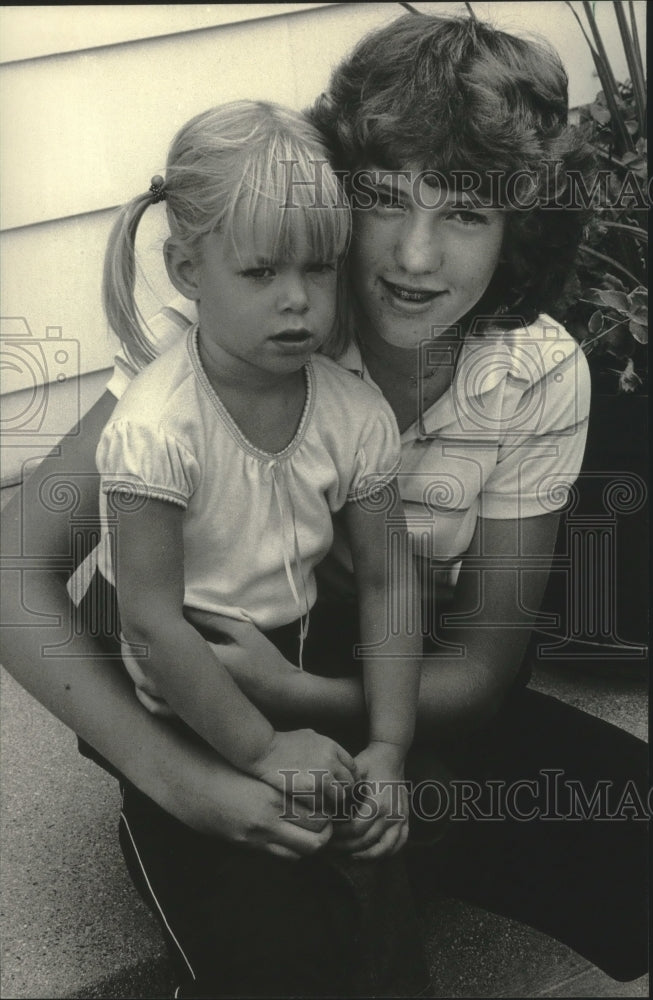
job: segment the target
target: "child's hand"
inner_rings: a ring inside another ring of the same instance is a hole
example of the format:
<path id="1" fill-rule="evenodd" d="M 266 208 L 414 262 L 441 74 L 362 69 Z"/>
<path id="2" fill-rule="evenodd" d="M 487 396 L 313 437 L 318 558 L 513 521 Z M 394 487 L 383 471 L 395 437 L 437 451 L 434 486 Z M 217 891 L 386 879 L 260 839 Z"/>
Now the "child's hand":
<path id="1" fill-rule="evenodd" d="M 358 775 L 355 760 L 335 741 L 310 729 L 303 729 L 289 732 L 276 732 L 267 751 L 250 769 L 250 773 L 288 795 L 304 795 L 304 801 L 313 800 L 316 809 L 321 806 L 323 796 L 333 802 L 337 802 L 343 786 L 353 785 Z"/>
<path id="2" fill-rule="evenodd" d="M 354 791 L 356 810 L 353 819 L 336 833 L 337 847 L 350 853 L 354 859 L 373 860 L 396 853 L 403 847 L 408 836 L 409 798 L 404 779 L 404 750 L 396 745 L 382 742 L 373 742 L 355 758 L 359 779 Z"/>

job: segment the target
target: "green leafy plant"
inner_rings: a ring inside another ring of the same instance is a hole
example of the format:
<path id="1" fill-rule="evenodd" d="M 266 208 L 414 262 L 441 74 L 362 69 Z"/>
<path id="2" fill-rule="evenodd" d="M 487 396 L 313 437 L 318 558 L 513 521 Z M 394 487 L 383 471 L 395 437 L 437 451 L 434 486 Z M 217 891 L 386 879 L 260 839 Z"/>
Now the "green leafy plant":
<path id="1" fill-rule="evenodd" d="M 647 183 L 646 92 L 643 64 L 633 3 L 614 0 L 613 4 L 630 76 L 629 81 L 617 83 L 594 14 L 594 4 L 582 2 L 585 24 L 574 4 L 567 3 L 590 48 L 602 89 L 594 101 L 578 109 L 579 125 L 596 154 L 600 182 L 596 194 L 596 217 L 587 230 L 581 249 L 578 272 L 565 293 L 564 321 L 579 341 L 602 388 L 614 386 L 621 392 L 644 391 L 647 387 L 647 350 L 648 320 L 647 255 L 648 249 L 646 187 Z"/>

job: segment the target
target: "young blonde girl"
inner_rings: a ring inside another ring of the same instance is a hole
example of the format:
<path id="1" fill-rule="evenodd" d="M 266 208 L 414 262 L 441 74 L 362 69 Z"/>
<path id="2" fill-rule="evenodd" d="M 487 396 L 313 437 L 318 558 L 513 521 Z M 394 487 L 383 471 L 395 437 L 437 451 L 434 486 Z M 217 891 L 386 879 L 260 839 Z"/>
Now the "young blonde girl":
<path id="1" fill-rule="evenodd" d="M 361 855 L 393 854 L 406 841 L 407 816 L 387 789 L 403 780 L 403 761 L 413 736 L 418 686 L 419 636 L 390 625 L 387 609 L 395 602 L 410 604 L 410 578 L 398 582 L 386 562 L 388 512 L 397 538 L 403 531 L 394 478 L 401 456 L 395 419 L 381 395 L 324 355 L 343 348 L 337 313 L 338 269 L 349 239 L 349 213 L 317 134 L 302 116 L 267 103 L 241 101 L 206 111 L 183 126 L 171 145 L 165 178 L 154 177 L 150 189 L 123 208 L 110 237 L 105 264 L 104 299 L 109 321 L 135 364 L 149 363 L 121 399 L 96 449 L 105 526 L 97 563 L 102 576 L 117 589 L 124 659 L 146 704 L 166 702 L 171 711 L 236 767 L 283 790 L 314 791 L 317 771 L 327 798 L 359 776 L 368 780 L 370 830 Z M 367 747 L 354 758 L 337 742 L 308 729 L 279 732 L 243 694 L 219 659 L 219 646 L 209 644 L 187 619 L 188 608 L 251 622 L 273 638 L 288 627 L 299 637 L 299 662 L 316 588 L 313 570 L 332 544 L 332 514 L 342 510 L 349 531 L 358 586 L 369 730 Z M 163 253 L 170 280 L 179 292 L 197 303 L 199 324 L 156 360 L 134 302 L 134 244 L 139 221 L 150 204 L 165 200 L 170 231 Z M 389 503 L 378 503 L 381 489 Z"/>

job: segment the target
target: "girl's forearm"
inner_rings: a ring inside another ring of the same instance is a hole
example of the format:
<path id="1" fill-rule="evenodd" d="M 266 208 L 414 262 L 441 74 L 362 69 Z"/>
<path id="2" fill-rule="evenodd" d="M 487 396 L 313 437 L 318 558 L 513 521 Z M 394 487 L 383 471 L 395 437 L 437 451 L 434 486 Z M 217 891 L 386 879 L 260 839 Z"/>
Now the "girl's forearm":
<path id="1" fill-rule="evenodd" d="M 369 717 L 369 741 L 392 744 L 406 752 L 413 741 L 420 680 L 420 663 L 422 651 L 422 641 L 418 620 L 410 635 L 406 626 L 408 610 L 414 608 L 413 592 L 406 581 L 400 593 L 389 594 L 385 586 L 369 586 L 363 590 L 359 603 L 361 642 L 367 649 L 364 658 L 364 688 Z M 398 619 L 396 623 L 390 620 L 389 606 L 398 608 Z"/>
<path id="2" fill-rule="evenodd" d="M 150 616 L 140 617 L 137 610 L 126 623 L 123 617 L 123 631 L 129 643 L 146 648 L 145 655 L 138 656 L 135 647 L 132 652 L 168 704 L 188 725 L 223 757 L 246 772 L 254 773 L 256 764 L 267 754 L 275 734 L 274 729 L 261 712 L 243 693 L 197 631 L 181 617 L 153 612 Z"/>
<path id="3" fill-rule="evenodd" d="M 419 658 L 411 661 L 402 656 L 393 657 L 388 653 L 389 658 L 383 660 L 373 657 L 365 664 L 365 689 L 369 715 L 369 741 L 392 744 L 405 753 L 409 748 L 414 738 L 419 687 Z"/>

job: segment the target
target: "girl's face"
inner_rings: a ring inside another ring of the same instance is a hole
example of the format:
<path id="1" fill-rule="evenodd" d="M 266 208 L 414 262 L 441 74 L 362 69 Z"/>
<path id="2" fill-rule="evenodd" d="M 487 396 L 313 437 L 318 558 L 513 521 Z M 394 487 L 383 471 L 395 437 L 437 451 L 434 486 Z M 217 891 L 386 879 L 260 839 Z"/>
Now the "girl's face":
<path id="1" fill-rule="evenodd" d="M 254 247 L 244 240 L 239 240 L 240 254 L 237 254 L 231 238 L 215 232 L 202 238 L 198 260 L 186 262 L 186 279 L 191 281 L 190 294 L 175 282 L 182 293 L 198 301 L 201 344 L 217 369 L 236 375 L 254 371 L 279 374 L 298 370 L 321 345 L 331 330 L 335 320 L 337 269 L 336 262 L 317 260 L 308 246 L 299 249 L 292 261 L 270 263 L 259 258 Z M 169 272 L 174 281 L 168 253 Z"/>
<path id="2" fill-rule="evenodd" d="M 354 214 L 354 227 L 350 263 L 355 293 L 363 311 L 368 336 L 376 336 L 398 347 L 413 348 L 426 339 L 454 325 L 472 309 L 486 291 L 499 262 L 504 228 L 504 215 L 500 210 L 489 207 L 475 208 L 467 196 L 427 186 L 418 171 L 402 171 L 391 180 L 386 170 L 372 170 L 374 203 L 370 209 L 358 208 Z"/>

